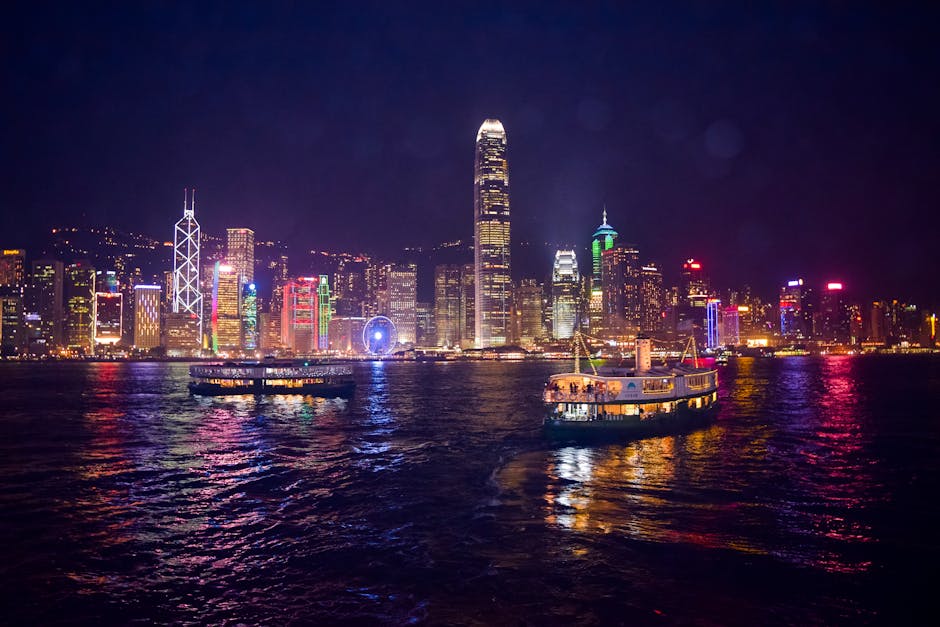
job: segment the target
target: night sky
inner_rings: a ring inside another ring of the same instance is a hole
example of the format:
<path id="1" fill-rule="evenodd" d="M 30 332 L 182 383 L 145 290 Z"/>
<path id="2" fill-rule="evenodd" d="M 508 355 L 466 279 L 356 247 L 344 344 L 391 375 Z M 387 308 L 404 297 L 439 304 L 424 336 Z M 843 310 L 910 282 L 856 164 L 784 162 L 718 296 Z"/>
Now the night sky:
<path id="1" fill-rule="evenodd" d="M 487 116 L 501 119 L 509 137 L 513 239 L 587 245 L 605 202 L 612 224 L 647 257 L 674 269 L 686 255 L 701 258 L 718 285 L 751 284 L 766 292 L 798 274 L 816 282 L 840 278 L 857 293 L 940 302 L 938 239 L 940 183 L 940 48 L 936 14 L 849 3 L 812 7 L 650 3 L 656 8 L 541 3 L 342 3 L 342 7 L 216 4 L 72 3 L 61 6 L 28 2 L 5 12 L 2 28 L 2 184 L 0 188 L 0 246 L 28 245 L 56 224 L 109 225 L 169 239 L 181 210 L 183 186 L 197 187 L 197 216 L 206 231 L 221 234 L 226 226 L 250 226 L 263 238 L 285 239 L 294 247 L 363 250 L 393 256 L 400 248 L 472 236 L 472 161 L 476 129 Z"/>

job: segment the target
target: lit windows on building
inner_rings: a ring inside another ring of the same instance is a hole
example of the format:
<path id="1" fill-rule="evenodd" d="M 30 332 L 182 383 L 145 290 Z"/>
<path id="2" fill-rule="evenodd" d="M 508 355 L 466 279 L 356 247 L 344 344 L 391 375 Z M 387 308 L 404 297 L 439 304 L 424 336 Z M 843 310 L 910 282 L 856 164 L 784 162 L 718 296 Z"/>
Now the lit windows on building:
<path id="1" fill-rule="evenodd" d="M 282 333 L 281 342 L 283 347 L 299 355 L 310 354 L 319 351 L 318 290 L 319 277 L 302 277 L 287 282 L 283 288 L 283 302 L 281 310 L 282 320 L 281 325 Z"/>
<path id="2" fill-rule="evenodd" d="M 602 252 L 602 291 L 603 335 L 610 338 L 622 338 L 628 336 L 635 336 L 639 331 L 641 319 L 641 268 L 639 262 L 639 251 L 631 246 L 618 246 Z"/>
<path id="3" fill-rule="evenodd" d="M 0 287 L 21 287 L 25 285 L 25 258 L 26 252 L 22 249 L 4 249 L 0 251 Z"/>
<path id="4" fill-rule="evenodd" d="M 524 346 L 530 346 L 545 335 L 543 324 L 544 313 L 543 308 L 543 286 L 534 279 L 523 279 L 517 288 L 515 300 L 517 308 L 521 318 L 519 326 L 520 343 Z"/>
<path id="5" fill-rule="evenodd" d="M 399 344 L 415 344 L 417 337 L 416 321 L 417 289 L 417 269 L 415 264 L 401 264 L 393 267 L 388 275 L 388 306 L 387 315 L 397 329 Z"/>
<path id="6" fill-rule="evenodd" d="M 718 348 L 721 344 L 719 335 L 720 331 L 719 327 L 721 308 L 721 301 L 717 299 L 708 299 L 706 303 L 706 347 L 712 349 Z"/>
<path id="7" fill-rule="evenodd" d="M 94 345 L 95 325 L 94 309 L 95 305 L 95 271 L 88 261 L 81 261 L 69 265 L 65 271 L 64 291 L 66 324 L 66 342 L 69 349 L 73 351 L 85 354 L 92 354 Z"/>
<path id="8" fill-rule="evenodd" d="M 108 291 L 104 292 L 98 291 L 95 295 L 95 335 L 94 340 L 96 344 L 114 345 L 120 342 L 122 334 L 123 308 L 123 293 Z"/>
<path id="9" fill-rule="evenodd" d="M 330 291 L 328 279 L 328 275 L 320 275 L 317 289 L 318 305 L 318 348 L 321 350 L 328 350 L 329 346 L 329 339 L 328 335 L 329 323 L 332 315 Z"/>
<path id="10" fill-rule="evenodd" d="M 259 348 L 259 334 L 257 300 L 257 291 L 255 283 L 248 283 L 242 287 L 241 314 L 242 339 L 241 346 L 247 351 L 253 351 Z"/>
<path id="11" fill-rule="evenodd" d="M 553 322 L 552 327 L 554 339 L 564 339 L 572 337 L 577 325 L 581 294 L 581 280 L 575 250 L 557 250 L 555 256 L 552 275 L 552 314 Z"/>
<path id="12" fill-rule="evenodd" d="M 242 332 L 241 323 L 241 289 L 240 278 L 235 268 L 228 264 L 216 262 L 214 268 L 211 321 L 212 325 L 212 352 L 229 352 L 238 351 L 241 347 Z"/>
<path id="13" fill-rule="evenodd" d="M 436 336 L 436 345 L 442 347 L 455 347 L 460 345 L 461 315 L 461 265 L 442 264 L 435 267 L 434 274 L 434 292 L 435 296 L 434 305 Z"/>
<path id="14" fill-rule="evenodd" d="M 141 350 L 149 350 L 160 346 L 161 334 L 160 316 L 161 310 L 161 285 L 135 285 L 134 290 L 135 300 L 134 323 L 134 347 Z"/>
<path id="15" fill-rule="evenodd" d="M 228 264 L 234 267 L 242 285 L 254 284 L 255 235 L 253 230 L 246 228 L 227 228 L 226 233 L 226 260 Z"/>
<path id="16" fill-rule="evenodd" d="M 506 344 L 509 336 L 511 297 L 510 250 L 510 215 L 506 133 L 499 120 L 486 119 L 477 134 L 474 170 L 474 269 L 475 346 L 482 348 Z"/>
<path id="17" fill-rule="evenodd" d="M 642 332 L 655 334 L 664 331 L 664 315 L 666 308 L 662 273 L 657 265 L 650 263 L 640 268 L 640 328 Z"/>
<path id="18" fill-rule="evenodd" d="M 63 334 L 64 314 L 63 310 L 64 278 L 64 265 L 60 261 L 44 259 L 33 261 L 29 283 L 25 293 L 25 303 L 29 340 L 29 353 L 37 355 L 51 352 L 63 345 Z"/>

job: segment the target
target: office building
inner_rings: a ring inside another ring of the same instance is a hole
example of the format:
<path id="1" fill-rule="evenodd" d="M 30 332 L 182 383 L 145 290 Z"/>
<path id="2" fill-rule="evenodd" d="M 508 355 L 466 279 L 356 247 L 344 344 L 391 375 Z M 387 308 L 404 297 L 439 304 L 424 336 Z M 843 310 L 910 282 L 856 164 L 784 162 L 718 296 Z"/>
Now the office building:
<path id="1" fill-rule="evenodd" d="M 461 265 L 443 264 L 435 267 L 434 272 L 434 304 L 436 335 L 435 345 L 442 347 L 455 347 L 460 345 L 461 315 Z"/>
<path id="2" fill-rule="evenodd" d="M 839 282 L 828 282 L 821 293 L 817 315 L 817 329 L 818 339 L 824 342 L 841 343 L 848 343 L 850 338 L 850 317 L 843 284 Z"/>
<path id="3" fill-rule="evenodd" d="M 31 266 L 30 280 L 25 292 L 25 304 L 29 352 L 37 355 L 50 353 L 63 345 L 63 332 L 64 316 L 63 309 L 64 277 L 64 265 L 61 261 L 46 259 L 34 260 Z"/>
<path id="4" fill-rule="evenodd" d="M 639 325 L 642 332 L 656 336 L 663 333 L 666 307 L 662 273 L 657 264 L 650 263 L 640 267 L 640 318 Z"/>
<path id="5" fill-rule="evenodd" d="M 517 288 L 514 300 L 519 316 L 519 343 L 524 346 L 533 346 L 537 340 L 545 336 L 543 321 L 543 301 L 544 297 L 542 285 L 536 279 L 523 279 Z"/>
<path id="6" fill-rule="evenodd" d="M 134 287 L 134 348 L 141 350 L 149 350 L 159 346 L 161 338 L 161 286 L 140 284 Z"/>
<path id="7" fill-rule="evenodd" d="M 417 269 L 415 264 L 401 264 L 393 267 L 388 274 L 388 303 L 387 316 L 394 324 L 398 332 L 398 342 L 402 344 L 414 344 L 417 338 L 416 327 L 417 277 Z"/>
<path id="8" fill-rule="evenodd" d="M 227 263 L 234 267 L 242 286 L 254 283 L 255 245 L 255 235 L 253 230 L 246 228 L 227 228 L 226 233 L 226 251 L 225 258 Z"/>
<path id="9" fill-rule="evenodd" d="M 330 292 L 328 275 L 320 275 L 317 288 L 318 306 L 318 347 L 321 351 L 329 349 L 328 336 L 328 330 L 329 324 L 332 314 L 332 304 Z"/>
<path id="10" fill-rule="evenodd" d="M 476 347 L 481 348 L 503 345 L 508 341 L 511 290 L 509 181 L 507 155 L 507 137 L 501 122 L 495 119 L 486 119 L 477 134 L 474 170 L 474 214 L 475 314 L 474 318 Z M 402 330 L 399 326 L 400 339 Z"/>
<path id="11" fill-rule="evenodd" d="M 320 346 L 319 337 L 318 277 L 301 277 L 290 281 L 283 287 L 283 302 L 281 310 L 282 321 L 281 326 L 282 333 L 281 342 L 283 348 L 299 355 L 310 354 L 317 352 Z"/>
<path id="12" fill-rule="evenodd" d="M 639 261 L 639 252 L 634 246 L 620 245 L 602 252 L 602 274 L 601 283 L 602 287 L 603 337 L 625 339 L 638 333 L 640 328 L 641 308 L 641 267 Z"/>
<path id="13" fill-rule="evenodd" d="M 606 206 L 602 214 L 602 222 L 593 233 L 591 246 L 592 258 L 592 273 L 590 279 L 590 292 L 589 303 L 590 327 L 593 333 L 599 333 L 603 325 L 604 316 L 603 311 L 602 268 L 602 254 L 613 247 L 618 234 L 607 222 Z"/>
<path id="14" fill-rule="evenodd" d="M 240 307 L 241 309 L 241 327 L 242 333 L 241 346 L 247 351 L 256 351 L 259 347 L 258 303 L 256 283 L 243 284 L 241 289 L 242 295 Z"/>
<path id="15" fill-rule="evenodd" d="M 195 189 L 190 199 L 184 189 L 184 209 L 183 216 L 174 226 L 174 265 L 172 295 L 172 313 L 190 313 L 197 316 L 199 330 L 194 348 L 199 348 L 203 327 L 203 292 L 200 288 L 200 252 L 201 240 L 200 227 L 194 216 L 194 203 Z"/>
<path id="16" fill-rule="evenodd" d="M 241 347 L 242 332 L 241 317 L 241 287 L 239 274 L 233 266 L 217 261 L 214 266 L 214 272 L 211 315 L 212 343 L 211 347 L 214 353 L 225 352 L 237 352 Z"/>
<path id="17" fill-rule="evenodd" d="M 164 324 L 163 342 L 167 355 L 173 357 L 184 357 L 197 355 L 201 352 L 200 339 L 201 330 L 200 319 L 194 312 L 168 312 L 165 317 Z"/>
<path id="18" fill-rule="evenodd" d="M 572 338 L 577 325 L 581 294 L 581 278 L 578 268 L 575 250 L 557 250 L 555 256 L 552 275 L 552 290 L 553 338 L 558 339 Z"/>
<path id="19" fill-rule="evenodd" d="M 95 334 L 94 341 L 96 345 L 114 345 L 121 341 L 123 328 L 123 294 L 117 291 L 96 291 L 95 296 Z"/>
<path id="20" fill-rule="evenodd" d="M 5 287 L 22 287 L 26 285 L 25 268 L 25 258 L 26 252 L 22 249 L 3 249 L 0 253 L 0 288 Z"/>
<path id="21" fill-rule="evenodd" d="M 95 330 L 95 270 L 88 261 L 80 261 L 66 266 L 64 279 L 65 325 L 65 342 L 70 351 L 88 355 L 93 353 Z"/>
<path id="22" fill-rule="evenodd" d="M 475 302 L 476 293 L 475 284 L 475 264 L 464 264 L 461 268 L 460 319 L 460 348 L 465 349 L 472 348 L 476 345 L 475 338 L 476 327 L 475 322 L 476 311 Z"/>

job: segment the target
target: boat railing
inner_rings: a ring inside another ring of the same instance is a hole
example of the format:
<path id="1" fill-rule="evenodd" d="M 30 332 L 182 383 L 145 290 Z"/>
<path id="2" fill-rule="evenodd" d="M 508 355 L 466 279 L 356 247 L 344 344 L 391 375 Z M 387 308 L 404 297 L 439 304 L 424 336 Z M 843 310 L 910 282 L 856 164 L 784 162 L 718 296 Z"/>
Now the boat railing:
<path id="1" fill-rule="evenodd" d="M 352 374 L 352 367 L 348 365 L 285 366 L 233 366 L 211 365 L 192 365 L 190 369 L 190 375 L 194 377 L 231 378 L 243 378 L 290 377 L 294 378 L 307 377 L 325 377 L 348 376 Z"/>
<path id="2" fill-rule="evenodd" d="M 560 402 L 593 403 L 610 402 L 616 398 L 615 394 L 604 392 L 578 392 L 574 393 L 570 392 L 550 390 L 545 390 L 545 402 Z"/>

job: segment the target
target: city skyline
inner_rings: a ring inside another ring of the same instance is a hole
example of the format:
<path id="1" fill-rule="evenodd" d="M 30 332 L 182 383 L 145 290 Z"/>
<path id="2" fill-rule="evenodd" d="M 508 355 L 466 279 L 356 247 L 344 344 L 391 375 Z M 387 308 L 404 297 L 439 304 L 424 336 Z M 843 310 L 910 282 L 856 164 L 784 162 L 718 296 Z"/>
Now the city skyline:
<path id="1" fill-rule="evenodd" d="M 660 251 L 661 261 L 693 255 L 703 259 L 721 284 L 755 284 L 764 278 L 836 274 L 866 294 L 897 290 L 923 302 L 940 271 L 940 260 L 921 254 L 938 228 L 935 186 L 938 88 L 930 78 L 938 65 L 924 14 L 867 8 L 801 7 L 736 12 L 705 7 L 676 13 L 640 8 L 598 7 L 587 9 L 548 4 L 538 11 L 459 8 L 454 19 L 433 10 L 413 15 L 393 9 L 360 20 L 349 10 L 249 10 L 242 6 L 169 10 L 157 29 L 130 6 L 96 21 L 90 13 L 66 8 L 41 16 L 29 5 L 18 5 L 5 38 L 15 62 L 4 67 L 6 151 L 0 229 L 22 234 L 21 246 L 31 249 L 50 225 L 103 225 L 160 234 L 163 215 L 185 185 L 199 188 L 203 223 L 252 228 L 266 237 L 315 248 L 366 249 L 387 257 L 399 249 L 467 237 L 472 132 L 483 118 L 499 118 L 512 136 L 513 232 L 517 241 L 560 242 L 576 224 L 592 221 L 605 203 L 622 237 L 642 249 Z M 338 57 L 343 74 L 317 59 Z M 366 228 L 350 226 L 350 215 Z"/>

